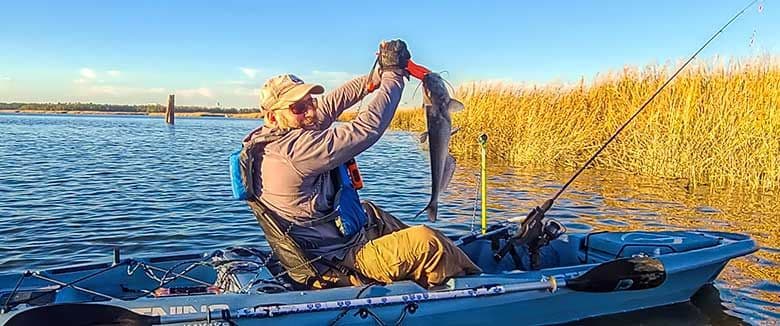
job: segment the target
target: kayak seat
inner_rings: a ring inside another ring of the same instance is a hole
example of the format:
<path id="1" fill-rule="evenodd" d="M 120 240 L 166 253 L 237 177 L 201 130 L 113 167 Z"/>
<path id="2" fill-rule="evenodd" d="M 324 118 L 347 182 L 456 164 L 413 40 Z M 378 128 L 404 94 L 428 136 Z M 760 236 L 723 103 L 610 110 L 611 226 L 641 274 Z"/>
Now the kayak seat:
<path id="1" fill-rule="evenodd" d="M 670 253 L 683 252 L 719 245 L 719 240 L 703 233 L 686 231 L 671 231 L 653 232 L 636 231 L 632 232 L 598 232 L 573 236 L 581 237 L 579 257 L 583 263 L 597 263 L 617 258 L 628 257 L 639 254 L 644 254 L 652 257 Z"/>

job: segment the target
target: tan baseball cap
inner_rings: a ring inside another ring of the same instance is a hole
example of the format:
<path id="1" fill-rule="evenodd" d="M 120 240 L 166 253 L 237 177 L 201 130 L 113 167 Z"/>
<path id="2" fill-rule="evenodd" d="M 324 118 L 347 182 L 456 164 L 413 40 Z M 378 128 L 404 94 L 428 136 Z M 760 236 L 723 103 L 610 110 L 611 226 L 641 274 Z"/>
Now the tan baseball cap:
<path id="1" fill-rule="evenodd" d="M 263 86 L 260 92 L 260 107 L 264 110 L 271 110 L 280 109 L 291 105 L 300 100 L 308 94 L 322 94 L 324 91 L 324 87 L 316 84 L 306 84 L 299 78 L 292 74 L 282 74 L 269 79 Z"/>

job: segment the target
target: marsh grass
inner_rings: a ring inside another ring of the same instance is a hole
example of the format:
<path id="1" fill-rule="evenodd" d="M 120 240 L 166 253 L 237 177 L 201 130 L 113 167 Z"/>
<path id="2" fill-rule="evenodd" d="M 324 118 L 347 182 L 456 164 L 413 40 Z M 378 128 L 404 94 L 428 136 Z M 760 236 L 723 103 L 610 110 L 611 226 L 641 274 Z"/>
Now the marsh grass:
<path id="1" fill-rule="evenodd" d="M 594 162 L 594 167 L 683 180 L 689 185 L 743 186 L 751 188 L 775 189 L 780 187 L 780 63 L 777 57 L 764 56 L 726 62 L 718 59 L 692 63 L 640 114 Z M 474 83 L 461 86 L 455 93 L 467 109 L 453 116 L 453 125 L 462 128 L 451 141 L 451 151 L 459 158 L 475 158 L 479 154 L 476 139 L 483 132 L 489 135 L 489 159 L 517 166 L 538 168 L 563 167 L 576 168 L 585 162 L 610 136 L 673 72 L 680 63 L 663 65 L 653 65 L 642 68 L 626 67 L 622 70 L 598 76 L 591 82 L 581 81 L 574 85 L 525 86 L 496 83 Z M 425 130 L 423 110 L 399 110 L 392 124 L 392 128 L 416 131 Z"/>

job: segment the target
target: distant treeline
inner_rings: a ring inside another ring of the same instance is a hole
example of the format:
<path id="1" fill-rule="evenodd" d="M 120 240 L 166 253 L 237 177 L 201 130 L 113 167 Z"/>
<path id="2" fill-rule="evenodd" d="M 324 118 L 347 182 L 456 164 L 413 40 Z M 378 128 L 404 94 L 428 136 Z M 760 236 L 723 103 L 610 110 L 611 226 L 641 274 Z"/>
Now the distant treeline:
<path id="1" fill-rule="evenodd" d="M 0 109 L 7 110 L 32 111 L 50 111 L 54 112 L 69 111 L 84 111 L 107 112 L 152 113 L 156 113 L 165 112 L 166 106 L 158 104 L 132 105 L 98 104 L 90 103 L 0 103 Z M 201 107 L 197 106 L 175 106 L 176 112 L 201 112 L 231 114 L 259 112 L 259 109 L 235 108 Z"/>

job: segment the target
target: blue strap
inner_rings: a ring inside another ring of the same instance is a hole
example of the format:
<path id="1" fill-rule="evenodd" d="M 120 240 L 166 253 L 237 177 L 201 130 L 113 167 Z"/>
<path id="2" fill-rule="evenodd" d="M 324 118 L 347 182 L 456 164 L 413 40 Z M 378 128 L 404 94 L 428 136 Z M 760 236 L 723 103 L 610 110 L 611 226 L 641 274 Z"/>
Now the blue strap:
<path id="1" fill-rule="evenodd" d="M 233 198 L 237 200 L 247 200 L 249 196 L 247 192 L 246 187 L 242 179 L 240 156 L 243 147 L 235 151 L 230 154 L 229 159 L 229 166 L 231 181 L 231 186 Z"/>

